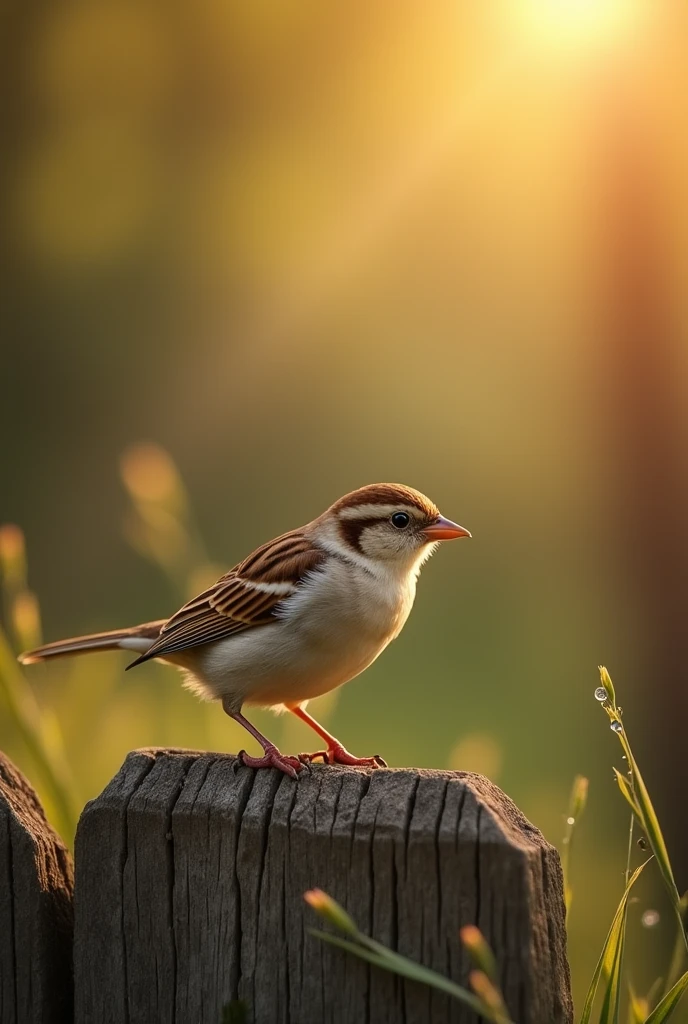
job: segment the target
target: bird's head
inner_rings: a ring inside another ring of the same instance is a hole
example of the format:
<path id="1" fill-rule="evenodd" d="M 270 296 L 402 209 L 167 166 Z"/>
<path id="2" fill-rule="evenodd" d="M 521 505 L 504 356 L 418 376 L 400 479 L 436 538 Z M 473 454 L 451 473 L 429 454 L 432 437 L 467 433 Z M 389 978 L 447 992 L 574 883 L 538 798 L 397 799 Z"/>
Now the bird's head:
<path id="1" fill-rule="evenodd" d="M 381 483 L 362 487 L 340 498 L 321 518 L 331 528 L 335 529 L 340 543 L 354 554 L 376 563 L 385 563 L 391 570 L 408 571 L 419 565 L 431 554 L 438 541 L 472 536 L 467 530 L 442 516 L 434 503 L 417 490 L 401 484 Z"/>

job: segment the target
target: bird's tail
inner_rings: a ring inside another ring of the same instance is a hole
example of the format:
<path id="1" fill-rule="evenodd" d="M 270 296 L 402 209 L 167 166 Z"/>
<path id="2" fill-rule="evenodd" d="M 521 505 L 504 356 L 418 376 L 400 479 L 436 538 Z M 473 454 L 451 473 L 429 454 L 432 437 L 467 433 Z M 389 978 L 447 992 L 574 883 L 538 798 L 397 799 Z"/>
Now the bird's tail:
<path id="1" fill-rule="evenodd" d="M 47 644 L 20 655 L 18 660 L 23 664 L 29 664 L 55 657 L 117 649 L 145 653 L 152 645 L 159 635 L 160 631 L 166 620 L 161 620 L 124 629 L 71 638 Z"/>

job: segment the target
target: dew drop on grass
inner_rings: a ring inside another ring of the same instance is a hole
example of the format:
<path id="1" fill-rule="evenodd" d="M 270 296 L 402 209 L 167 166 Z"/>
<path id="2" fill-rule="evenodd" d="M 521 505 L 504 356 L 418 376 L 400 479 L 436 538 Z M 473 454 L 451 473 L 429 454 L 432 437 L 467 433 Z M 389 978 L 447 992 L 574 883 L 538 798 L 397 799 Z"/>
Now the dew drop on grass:
<path id="1" fill-rule="evenodd" d="M 617 734 L 622 732 L 623 728 L 622 724 L 617 719 L 611 722 L 610 728 Z"/>
<path id="2" fill-rule="evenodd" d="M 571 826 L 575 824 L 575 818 L 571 816 L 568 816 L 566 820 L 567 825 Z"/>
<path id="3" fill-rule="evenodd" d="M 648 909 L 642 914 L 641 921 L 644 928 L 653 928 L 660 922 L 660 914 L 655 909 Z"/>
<path id="4" fill-rule="evenodd" d="M 608 693 L 605 687 L 601 686 L 595 689 L 594 693 L 595 699 L 601 702 L 605 702 L 608 698 Z"/>
<path id="5" fill-rule="evenodd" d="M 637 844 L 640 849 L 644 851 L 647 849 L 647 842 L 645 838 L 641 837 L 637 839 Z"/>

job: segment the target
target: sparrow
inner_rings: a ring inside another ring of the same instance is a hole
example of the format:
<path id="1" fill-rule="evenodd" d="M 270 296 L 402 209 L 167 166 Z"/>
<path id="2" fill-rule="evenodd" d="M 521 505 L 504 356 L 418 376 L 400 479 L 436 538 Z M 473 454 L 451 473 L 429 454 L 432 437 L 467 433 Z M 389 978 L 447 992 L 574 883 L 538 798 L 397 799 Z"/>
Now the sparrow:
<path id="1" fill-rule="evenodd" d="M 374 767 L 386 764 L 379 756 L 356 758 L 306 711 L 308 701 L 341 685 L 362 673 L 401 631 L 413 606 L 419 570 L 441 541 L 471 536 L 469 531 L 442 516 L 436 505 L 419 491 L 401 484 L 377 483 L 344 495 L 315 520 L 265 543 L 169 618 L 114 631 L 56 641 L 20 655 L 19 660 L 25 665 L 60 656 L 115 649 L 139 653 L 128 669 L 154 658 L 181 668 L 186 686 L 205 700 L 220 700 L 224 711 L 257 740 L 265 752 L 258 758 L 239 751 L 238 762 L 254 768 L 274 767 L 295 778 L 300 770 L 316 757 L 332 764 Z M 246 704 L 293 713 L 317 733 L 326 746 L 313 754 L 285 756 L 241 712 Z"/>

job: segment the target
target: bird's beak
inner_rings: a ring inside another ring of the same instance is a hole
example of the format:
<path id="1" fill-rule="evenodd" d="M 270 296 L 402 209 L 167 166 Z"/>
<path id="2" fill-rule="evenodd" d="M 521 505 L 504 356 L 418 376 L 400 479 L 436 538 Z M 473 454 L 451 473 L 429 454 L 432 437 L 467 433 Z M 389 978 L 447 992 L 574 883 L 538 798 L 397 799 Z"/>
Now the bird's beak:
<path id="1" fill-rule="evenodd" d="M 429 526 L 424 528 L 423 533 L 429 542 L 455 539 L 461 537 L 472 537 L 469 531 L 455 523 L 441 516 L 434 523 Z"/>

